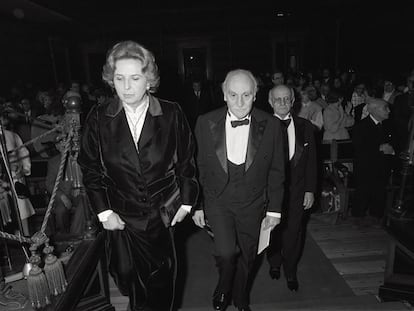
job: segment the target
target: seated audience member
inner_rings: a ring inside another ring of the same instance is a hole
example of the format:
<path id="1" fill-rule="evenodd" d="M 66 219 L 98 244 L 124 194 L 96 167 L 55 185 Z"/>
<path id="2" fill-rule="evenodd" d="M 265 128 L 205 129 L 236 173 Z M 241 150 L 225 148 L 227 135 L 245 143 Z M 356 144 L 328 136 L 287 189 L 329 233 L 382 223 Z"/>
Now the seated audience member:
<path id="1" fill-rule="evenodd" d="M 22 225 L 23 233 L 26 237 L 30 235 L 28 218 L 35 214 L 35 211 L 30 201 L 29 196 L 30 194 L 26 186 L 25 178 L 31 174 L 31 163 L 29 151 L 26 147 L 22 147 L 23 143 L 19 135 L 12 131 L 4 129 L 4 135 L 6 146 L 8 153 L 8 158 L 10 166 L 11 175 L 18 195 L 16 199 Z M 8 118 L 3 115 L 0 119 L 2 124 L 6 129 L 9 122 Z M 5 173 L 1 167 L 2 174 L 6 176 L 6 171 Z"/>
<path id="2" fill-rule="evenodd" d="M 322 110 L 326 108 L 327 106 L 327 105 L 326 101 L 321 98 L 315 86 L 308 86 L 307 89 L 308 96 L 311 101 L 319 105 L 322 109 Z"/>
<path id="3" fill-rule="evenodd" d="M 404 93 L 396 97 L 393 105 L 392 106 L 392 114 L 391 118 L 393 125 L 393 129 L 395 133 L 395 146 L 397 154 L 403 151 L 406 151 L 408 147 L 409 131 L 410 119 L 412 119 L 414 115 L 414 73 L 408 77 L 407 82 L 407 92 Z"/>
<path id="4" fill-rule="evenodd" d="M 272 78 L 271 78 L 273 86 L 276 86 L 284 84 L 284 75 L 282 71 L 280 70 L 275 70 L 272 75 Z"/>
<path id="5" fill-rule="evenodd" d="M 366 101 L 368 97 L 368 94 L 364 83 L 359 83 L 355 85 L 354 90 L 351 96 L 352 111 L 351 112 L 355 120 L 355 122 L 357 122 L 363 119 L 367 116 L 368 116 L 368 113 L 366 105 Z"/>
<path id="6" fill-rule="evenodd" d="M 395 153 L 391 141 L 391 128 L 388 119 L 390 111 L 387 102 L 381 99 L 370 98 L 368 102 L 368 108 L 369 116 L 358 123 L 354 126 L 352 139 L 354 148 L 354 173 L 356 186 L 355 197 L 352 207 L 352 214 L 355 218 L 355 223 L 359 226 L 368 223 L 373 223 L 379 226 L 385 210 L 386 194 L 386 187 L 390 174 L 392 157 Z"/>
<path id="7" fill-rule="evenodd" d="M 86 225 L 86 214 L 88 210 L 87 207 L 88 202 L 81 181 L 81 172 L 79 167 L 73 154 L 70 153 L 67 157 L 63 176 L 58 188 L 54 203 L 53 209 L 54 219 L 55 231 L 57 233 L 80 235 L 83 233 Z M 59 153 L 48 160 L 47 172 L 45 184 L 47 191 L 51 195 L 53 191 L 61 161 L 61 153 L 64 149 L 64 140 L 60 140 L 56 143 L 56 147 Z"/>
<path id="8" fill-rule="evenodd" d="M 384 81 L 383 88 L 382 99 L 383 99 L 389 103 L 391 105 L 393 105 L 396 97 L 400 95 L 401 93 L 397 90 L 393 81 L 391 80 L 393 79 L 385 79 Z"/>
<path id="9" fill-rule="evenodd" d="M 320 88 L 320 95 L 321 99 L 325 102 L 322 102 L 322 105 L 324 105 L 324 109 L 327 105 L 326 103 L 327 95 L 330 93 L 331 89 L 330 85 L 326 83 L 323 83 Z"/>
<path id="10" fill-rule="evenodd" d="M 349 113 L 352 107 L 350 104 L 343 107 L 343 94 L 332 90 L 327 99 L 328 106 L 324 109 L 323 114 L 323 121 L 324 127 L 323 140 L 341 140 L 350 138 L 347 128 L 352 126 L 354 123 L 354 119 Z"/>
<path id="11" fill-rule="evenodd" d="M 306 89 L 300 91 L 300 97 L 299 101 L 295 103 L 295 111 L 298 111 L 297 114 L 300 117 L 309 120 L 313 124 L 320 130 L 322 129 L 323 125 L 323 121 L 322 108 L 317 104 L 313 102 L 309 99 L 308 93 Z"/>

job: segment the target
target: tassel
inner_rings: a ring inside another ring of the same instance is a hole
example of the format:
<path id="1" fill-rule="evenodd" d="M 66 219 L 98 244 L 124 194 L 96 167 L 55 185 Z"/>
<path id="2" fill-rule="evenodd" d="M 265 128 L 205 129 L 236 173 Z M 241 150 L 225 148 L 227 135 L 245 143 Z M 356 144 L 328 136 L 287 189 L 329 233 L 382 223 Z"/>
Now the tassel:
<path id="1" fill-rule="evenodd" d="M 42 270 L 39 266 L 41 260 L 40 256 L 36 254 L 36 247 L 32 246 L 30 248 L 32 254 L 30 258 L 30 262 L 32 265 L 32 267 L 27 278 L 28 289 L 32 307 L 37 309 L 42 308 L 51 303 L 50 298 L 50 294 L 47 281 L 45 276 Z"/>
<path id="2" fill-rule="evenodd" d="M 47 243 L 43 251 L 46 255 L 44 269 L 49 288 L 52 295 L 56 296 L 66 291 L 67 283 L 65 276 L 63 266 L 61 262 L 53 253 L 54 247 L 49 245 Z"/>

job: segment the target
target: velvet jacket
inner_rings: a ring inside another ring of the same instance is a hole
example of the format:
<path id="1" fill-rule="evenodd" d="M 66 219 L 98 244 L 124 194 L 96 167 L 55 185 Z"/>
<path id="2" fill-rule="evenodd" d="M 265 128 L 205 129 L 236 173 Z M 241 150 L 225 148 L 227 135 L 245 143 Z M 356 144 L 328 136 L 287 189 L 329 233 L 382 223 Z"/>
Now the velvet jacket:
<path id="1" fill-rule="evenodd" d="M 149 208 L 153 207 L 154 198 L 157 198 L 156 202 L 165 202 L 173 191 L 179 186 L 182 204 L 192 205 L 196 203 L 198 195 L 198 186 L 194 156 L 195 145 L 192 134 L 184 115 L 178 104 L 155 98 L 149 94 L 149 106 L 145 119 L 138 145 L 138 152 L 133 140 L 122 104 L 117 98 L 109 100 L 106 104 L 94 107 L 89 114 L 82 131 L 81 148 L 78 160 L 83 172 L 83 181 L 93 208 L 97 214 L 105 210 L 111 209 L 124 216 L 132 215 L 144 217 Z"/>
<path id="2" fill-rule="evenodd" d="M 244 180 L 251 198 L 263 196 L 266 204 L 266 211 L 281 212 L 284 185 L 284 168 L 285 164 L 282 131 L 279 123 L 269 114 L 260 110 L 253 108 L 251 115 L 251 120 L 246 157 Z M 196 126 L 195 133 L 198 145 L 197 160 L 200 184 L 203 190 L 204 202 L 206 207 L 222 193 L 229 181 L 226 142 L 225 124 L 227 108 L 223 107 L 208 113 L 199 117 Z"/>

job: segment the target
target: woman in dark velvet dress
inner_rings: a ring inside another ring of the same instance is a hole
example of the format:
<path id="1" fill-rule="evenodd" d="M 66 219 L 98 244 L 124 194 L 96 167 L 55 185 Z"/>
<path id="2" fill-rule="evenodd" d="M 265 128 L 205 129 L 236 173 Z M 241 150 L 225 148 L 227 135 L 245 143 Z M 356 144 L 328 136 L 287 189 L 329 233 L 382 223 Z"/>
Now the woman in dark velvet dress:
<path id="1" fill-rule="evenodd" d="M 158 88 L 159 80 L 157 67 L 153 54 L 136 42 L 126 41 L 116 44 L 108 53 L 106 63 L 103 69 L 103 80 L 116 91 L 116 96 L 105 103 L 91 109 L 83 129 L 79 162 L 83 172 L 84 181 L 92 206 L 104 228 L 110 272 L 122 294 L 129 296 L 129 310 L 152 310 L 163 311 L 172 309 L 174 294 L 175 269 L 176 265 L 172 231 L 162 219 L 160 211 L 175 193 L 180 193 L 172 206 L 170 227 L 182 221 L 196 201 L 198 194 L 198 184 L 195 177 L 194 146 L 193 136 L 183 113 L 177 103 L 159 99 L 150 94 Z"/>

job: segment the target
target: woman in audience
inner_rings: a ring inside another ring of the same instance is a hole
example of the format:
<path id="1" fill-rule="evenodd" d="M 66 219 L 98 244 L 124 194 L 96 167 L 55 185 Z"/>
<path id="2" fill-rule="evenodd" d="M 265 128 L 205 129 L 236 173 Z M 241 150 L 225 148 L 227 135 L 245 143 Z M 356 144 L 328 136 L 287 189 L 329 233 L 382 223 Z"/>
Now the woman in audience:
<path id="1" fill-rule="evenodd" d="M 299 100 L 295 104 L 294 109 L 298 116 L 308 120 L 313 124 L 320 130 L 321 130 L 323 126 L 323 122 L 322 109 L 320 105 L 310 100 L 308 93 L 311 90 L 306 88 L 300 91 Z"/>
<path id="2" fill-rule="evenodd" d="M 323 138 L 325 140 L 335 140 L 350 139 L 349 131 L 346 129 L 354 124 L 354 119 L 349 113 L 352 107 L 350 103 L 346 103 L 344 108 L 343 103 L 344 95 L 341 93 L 336 91 L 332 91 L 327 95 L 327 100 L 328 106 L 324 109 L 323 114 L 324 129 Z"/>

